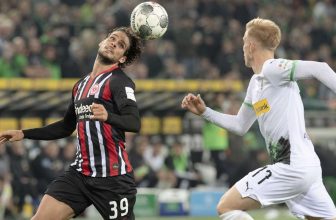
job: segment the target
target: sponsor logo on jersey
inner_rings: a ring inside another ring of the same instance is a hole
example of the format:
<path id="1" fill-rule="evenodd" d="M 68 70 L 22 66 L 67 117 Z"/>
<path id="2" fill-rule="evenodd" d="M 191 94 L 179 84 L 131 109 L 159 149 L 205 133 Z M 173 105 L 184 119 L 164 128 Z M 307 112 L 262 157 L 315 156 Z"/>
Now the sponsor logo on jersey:
<path id="1" fill-rule="evenodd" d="M 253 104 L 253 107 L 257 116 L 261 116 L 261 115 L 266 113 L 270 111 L 270 107 L 268 103 L 267 99 L 263 99 Z"/>
<path id="2" fill-rule="evenodd" d="M 79 107 L 76 103 L 75 105 L 75 112 L 78 117 L 78 119 L 82 120 L 83 119 L 89 119 L 92 114 L 92 112 L 91 105 L 86 105 L 80 104 Z"/>
<path id="3" fill-rule="evenodd" d="M 287 60 L 284 59 L 280 60 L 280 61 L 278 65 L 278 67 L 285 70 L 290 68 L 292 65 L 292 61 L 291 60 Z"/>
<path id="4" fill-rule="evenodd" d="M 90 90 L 90 95 L 95 95 L 99 90 L 99 84 L 95 84 L 95 86 L 94 84 Z"/>
<path id="5" fill-rule="evenodd" d="M 113 169 L 118 169 L 119 168 L 119 164 L 118 163 L 114 163 L 112 166 Z"/>

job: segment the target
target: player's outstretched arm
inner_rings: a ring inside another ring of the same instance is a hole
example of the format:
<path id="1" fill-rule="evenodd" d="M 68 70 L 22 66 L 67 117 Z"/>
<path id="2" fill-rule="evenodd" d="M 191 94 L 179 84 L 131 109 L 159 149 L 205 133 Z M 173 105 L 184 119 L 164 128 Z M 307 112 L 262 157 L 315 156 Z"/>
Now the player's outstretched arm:
<path id="1" fill-rule="evenodd" d="M 212 109 L 207 107 L 205 111 L 202 115 L 203 118 L 219 126 L 220 127 L 227 129 L 239 135 L 244 135 L 250 128 L 256 119 L 256 115 L 253 109 L 249 106 L 244 103 L 243 103 L 241 107 L 236 115 L 232 115 L 226 114 L 213 110 Z"/>
<path id="2" fill-rule="evenodd" d="M 295 73 L 294 78 L 298 80 L 303 79 L 309 78 L 313 78 L 313 77 L 317 79 L 325 85 L 336 93 L 336 73 L 332 70 L 328 64 L 324 62 L 308 61 L 298 61 L 296 64 L 296 69 Z"/>
<path id="3" fill-rule="evenodd" d="M 256 119 L 256 116 L 252 108 L 243 104 L 239 111 L 237 115 L 232 115 L 224 114 L 207 107 L 200 95 L 195 96 L 195 95 L 190 93 L 182 99 L 181 108 L 188 110 L 193 113 L 197 115 L 201 116 L 205 119 L 221 127 L 229 130 L 240 135 L 242 135 L 246 133 L 252 125 Z"/>
<path id="4" fill-rule="evenodd" d="M 6 130 L 8 131 L 0 132 L 0 145 L 8 141 L 12 142 L 15 141 L 19 141 L 23 139 L 24 138 L 24 134 L 23 134 L 22 130 Z"/>
<path id="5" fill-rule="evenodd" d="M 24 138 L 36 140 L 53 140 L 62 138 L 70 136 L 74 131 L 76 128 L 76 117 L 73 103 L 71 103 L 68 107 L 68 109 L 63 119 L 48 125 L 44 127 L 38 128 L 28 129 L 22 130 L 23 134 L 24 134 Z"/>

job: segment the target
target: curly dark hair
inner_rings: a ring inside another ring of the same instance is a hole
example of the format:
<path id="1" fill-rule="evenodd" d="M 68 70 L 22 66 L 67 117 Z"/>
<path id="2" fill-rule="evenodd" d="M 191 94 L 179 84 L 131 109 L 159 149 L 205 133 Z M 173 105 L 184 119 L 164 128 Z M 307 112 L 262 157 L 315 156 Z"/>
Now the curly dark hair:
<path id="1" fill-rule="evenodd" d="M 117 27 L 110 32 L 110 34 L 116 31 L 121 31 L 125 33 L 128 37 L 130 41 L 130 47 L 126 50 L 124 55 L 127 57 L 126 61 L 123 63 L 119 63 L 119 67 L 122 68 L 130 64 L 139 58 L 143 50 L 143 41 L 139 36 L 134 33 L 130 27 Z"/>

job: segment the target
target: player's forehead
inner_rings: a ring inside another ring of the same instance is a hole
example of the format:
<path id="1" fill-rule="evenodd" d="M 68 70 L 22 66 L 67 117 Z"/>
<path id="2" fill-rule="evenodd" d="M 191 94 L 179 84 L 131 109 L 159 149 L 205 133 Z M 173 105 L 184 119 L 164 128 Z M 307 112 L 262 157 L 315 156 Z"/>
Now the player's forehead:
<path id="1" fill-rule="evenodd" d="M 109 37 L 113 37 L 118 41 L 122 41 L 128 48 L 130 44 L 130 40 L 128 36 L 125 32 L 118 30 L 112 32 L 107 36 Z"/>

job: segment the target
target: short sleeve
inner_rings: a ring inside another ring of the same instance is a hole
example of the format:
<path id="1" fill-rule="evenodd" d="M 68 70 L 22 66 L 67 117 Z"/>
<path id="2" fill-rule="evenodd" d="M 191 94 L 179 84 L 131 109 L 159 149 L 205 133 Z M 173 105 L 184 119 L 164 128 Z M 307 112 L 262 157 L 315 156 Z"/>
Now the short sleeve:
<path id="1" fill-rule="evenodd" d="M 294 81 L 294 77 L 296 65 L 297 61 L 284 59 L 270 59 L 272 60 L 267 60 L 264 65 L 262 71 L 262 73 L 267 80 L 273 85 L 275 86 L 282 85 L 291 81 Z"/>
<path id="2" fill-rule="evenodd" d="M 135 84 L 130 80 L 126 78 L 120 78 L 122 77 L 111 80 L 110 86 L 110 89 L 112 93 L 113 99 L 115 102 L 119 110 L 126 106 L 136 106 L 135 89 Z"/>

